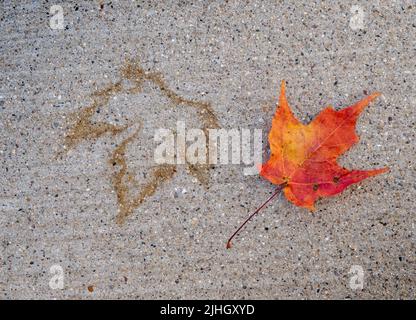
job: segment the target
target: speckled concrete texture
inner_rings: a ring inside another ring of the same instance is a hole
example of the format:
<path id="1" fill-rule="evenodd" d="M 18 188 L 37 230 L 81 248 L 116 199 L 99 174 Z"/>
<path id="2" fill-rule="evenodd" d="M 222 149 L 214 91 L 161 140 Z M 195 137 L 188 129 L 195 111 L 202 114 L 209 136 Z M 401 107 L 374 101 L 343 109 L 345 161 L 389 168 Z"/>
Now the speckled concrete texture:
<path id="1" fill-rule="evenodd" d="M 0 5 L 0 161 L 0 223 L 1 229 L 0 298 L 46 299 L 207 298 L 331 299 L 415 298 L 416 277 L 415 250 L 415 203 L 416 193 L 415 150 L 416 92 L 415 88 L 416 6 L 414 1 L 151 1 L 2 1 Z M 282 195 L 260 213 L 237 237 L 231 250 L 224 249 L 227 239 L 243 219 L 273 192 L 274 186 L 258 176 L 244 176 L 243 165 L 215 165 L 207 171 L 182 164 L 157 171 L 153 158 L 155 129 L 174 128 L 179 119 L 189 127 L 258 128 L 263 130 L 264 160 L 269 150 L 267 140 L 281 79 L 287 80 L 287 95 L 297 117 L 307 123 L 325 106 L 346 107 L 376 90 L 384 94 L 363 113 L 356 128 L 362 140 L 340 159 L 345 167 L 365 169 L 389 166 L 391 171 L 351 187 L 338 196 L 319 201 L 314 214 L 290 204 Z M 63 10 L 63 29 L 51 22 L 51 5 L 60 5 Z M 121 220 L 123 206 L 132 210 Z"/>

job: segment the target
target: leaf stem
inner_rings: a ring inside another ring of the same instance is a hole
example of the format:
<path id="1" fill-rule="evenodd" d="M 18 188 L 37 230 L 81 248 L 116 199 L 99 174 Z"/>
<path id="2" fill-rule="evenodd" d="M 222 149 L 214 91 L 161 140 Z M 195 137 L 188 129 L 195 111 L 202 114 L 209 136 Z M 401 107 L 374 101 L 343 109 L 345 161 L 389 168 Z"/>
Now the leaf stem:
<path id="1" fill-rule="evenodd" d="M 228 249 L 231 248 L 231 241 L 237 234 L 246 224 L 248 222 L 261 210 L 273 199 L 280 193 L 283 188 L 283 185 L 279 185 L 273 194 L 256 210 L 251 214 L 250 215 L 240 226 L 232 235 L 227 242 L 226 248 Z"/>

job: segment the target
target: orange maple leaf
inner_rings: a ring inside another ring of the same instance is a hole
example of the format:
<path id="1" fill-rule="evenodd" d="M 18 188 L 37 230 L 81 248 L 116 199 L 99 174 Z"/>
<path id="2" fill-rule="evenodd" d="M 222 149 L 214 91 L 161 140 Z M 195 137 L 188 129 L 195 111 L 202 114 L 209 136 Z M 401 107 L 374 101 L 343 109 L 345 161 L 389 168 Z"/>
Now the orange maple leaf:
<path id="1" fill-rule="evenodd" d="M 349 170 L 342 167 L 337 163 L 337 158 L 360 140 L 355 131 L 356 122 L 363 109 L 380 94 L 376 92 L 366 97 L 353 105 L 338 111 L 330 107 L 325 108 L 313 121 L 306 125 L 295 118 L 288 104 L 285 94 L 285 82 L 282 80 L 279 104 L 272 122 L 272 127 L 269 134 L 269 140 L 271 152 L 270 158 L 261 168 L 260 175 L 275 184 L 284 185 L 283 191 L 287 199 L 296 205 L 307 208 L 313 211 L 315 201 L 320 198 L 334 195 L 342 192 L 345 188 L 366 178 L 388 171 L 388 168 L 369 170 Z"/>
<path id="2" fill-rule="evenodd" d="M 315 202 L 318 198 L 332 196 L 341 192 L 350 185 L 372 176 L 388 171 L 388 168 L 369 170 L 349 170 L 340 166 L 337 162 L 337 158 L 360 140 L 355 131 L 355 126 L 359 115 L 368 104 L 381 94 L 376 92 L 366 97 L 353 105 L 338 111 L 330 107 L 325 108 L 313 121 L 306 125 L 295 118 L 288 104 L 285 94 L 285 82 L 282 81 L 278 107 L 272 122 L 272 127 L 269 134 L 269 140 L 271 152 L 270 159 L 261 166 L 260 175 L 279 187 L 268 200 L 246 219 L 234 233 L 227 242 L 227 248 L 231 248 L 231 240 L 247 222 L 278 194 L 282 188 L 287 199 L 298 206 L 307 208 L 313 211 Z"/>

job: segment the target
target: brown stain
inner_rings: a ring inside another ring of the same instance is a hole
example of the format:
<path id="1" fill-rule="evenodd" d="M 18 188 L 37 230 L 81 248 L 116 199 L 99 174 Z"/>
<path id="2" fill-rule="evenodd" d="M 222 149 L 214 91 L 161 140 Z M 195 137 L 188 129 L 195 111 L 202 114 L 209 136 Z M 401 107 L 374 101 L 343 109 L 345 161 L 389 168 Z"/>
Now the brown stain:
<path id="1" fill-rule="evenodd" d="M 206 187 L 208 186 L 209 178 L 209 172 L 210 166 L 205 164 L 189 164 L 188 162 L 188 169 L 189 173 L 197 179 L 200 183 Z"/>
<path id="2" fill-rule="evenodd" d="M 127 62 L 121 73 L 124 79 L 133 81 L 135 84 L 133 91 L 136 90 L 140 91 L 142 85 L 146 80 L 158 86 L 162 94 L 166 96 L 174 105 L 185 105 L 196 109 L 203 124 L 203 129 L 214 128 L 220 128 L 219 124 L 211 105 L 209 102 L 203 102 L 187 99 L 179 95 L 171 89 L 168 86 L 160 73 L 156 72 L 146 72 L 138 63 L 132 62 Z"/>
<path id="3" fill-rule="evenodd" d="M 65 153 L 86 140 L 96 140 L 106 134 L 114 136 L 125 131 L 131 125 L 117 126 L 103 122 L 97 122 L 92 119 L 98 108 L 107 104 L 114 95 L 121 93 L 136 94 L 142 92 L 142 87 L 145 82 L 151 82 L 159 88 L 161 93 L 169 99 L 172 104 L 186 106 L 195 109 L 202 123 L 202 128 L 208 138 L 208 129 L 221 127 L 210 103 L 192 100 L 181 96 L 169 88 L 162 75 L 157 72 L 147 72 L 136 62 L 128 61 L 121 70 L 121 79 L 101 90 L 94 91 L 92 95 L 93 101 L 91 105 L 70 116 L 73 124 L 65 137 Z M 112 175 L 112 185 L 116 192 L 119 209 L 116 220 L 118 224 L 123 224 L 128 216 L 149 197 L 153 195 L 162 184 L 171 179 L 176 171 L 176 165 L 162 165 L 154 167 L 151 172 L 151 177 L 136 195 L 132 195 L 132 187 L 136 182 L 133 175 L 128 169 L 126 158 L 126 149 L 128 144 L 138 136 L 140 128 L 130 136 L 123 140 L 113 152 L 108 161 L 111 166 L 119 166 L 119 170 Z M 206 164 L 200 164 L 194 165 L 187 162 L 189 173 L 193 176 L 204 186 L 208 186 L 210 165 Z M 122 85 L 123 80 L 131 81 L 134 85 L 126 88 Z"/>
<path id="4" fill-rule="evenodd" d="M 139 130 L 137 130 L 134 134 L 123 140 L 117 148 L 113 152 L 108 161 L 111 166 L 118 166 L 121 168 L 112 176 L 112 183 L 116 193 L 119 206 L 118 214 L 116 220 L 118 224 L 123 224 L 128 216 L 148 197 L 154 194 L 159 186 L 164 182 L 170 179 L 176 171 L 176 166 L 172 165 L 161 165 L 152 169 L 152 178 L 145 184 L 137 195 L 132 197 L 128 182 L 134 179 L 128 171 L 128 168 L 126 160 L 126 149 L 128 144 L 138 136 Z"/>
<path id="5" fill-rule="evenodd" d="M 94 291 L 94 286 L 90 285 L 87 287 L 87 290 L 91 293 L 95 292 Z"/>
<path id="6" fill-rule="evenodd" d="M 89 106 L 77 112 L 70 115 L 70 119 L 76 123 L 69 130 L 65 138 L 65 151 L 72 149 L 85 140 L 97 139 L 106 134 L 116 135 L 127 129 L 127 126 L 117 126 L 103 122 L 96 122 L 91 119 L 95 114 L 98 108 L 107 104 L 111 98 L 113 96 L 122 91 L 122 87 L 120 81 L 102 90 L 97 91 L 92 94 L 93 99 L 93 103 Z"/>

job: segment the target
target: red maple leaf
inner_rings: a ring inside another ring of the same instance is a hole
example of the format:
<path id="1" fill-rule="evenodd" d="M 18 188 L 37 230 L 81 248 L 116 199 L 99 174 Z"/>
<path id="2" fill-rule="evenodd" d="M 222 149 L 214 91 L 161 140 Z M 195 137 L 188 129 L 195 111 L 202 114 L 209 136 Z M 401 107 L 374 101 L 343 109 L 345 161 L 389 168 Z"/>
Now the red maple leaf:
<path id="1" fill-rule="evenodd" d="M 281 92 L 278 107 L 272 122 L 272 127 L 269 134 L 269 141 L 271 152 L 270 158 L 261 168 L 260 175 L 271 182 L 280 186 L 275 193 L 240 226 L 227 243 L 227 247 L 231 247 L 231 240 L 240 229 L 259 211 L 282 190 L 289 201 L 298 206 L 307 208 L 313 211 L 316 200 L 323 197 L 333 196 L 341 192 L 350 185 L 372 176 L 388 171 L 388 168 L 369 170 L 349 170 L 340 166 L 337 162 L 338 157 L 360 140 L 355 131 L 356 122 L 363 109 L 380 94 L 375 92 L 353 105 L 338 111 L 330 107 L 325 108 L 319 115 L 308 124 L 301 123 L 292 113 L 285 96 L 285 81 L 281 85 Z"/>

